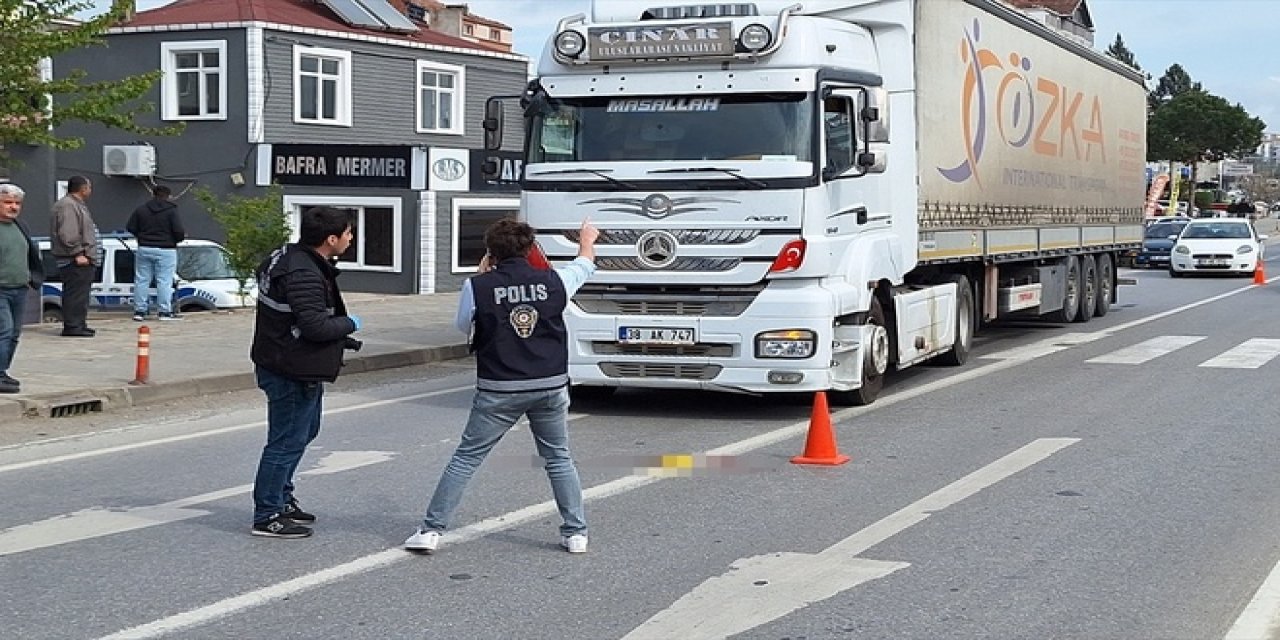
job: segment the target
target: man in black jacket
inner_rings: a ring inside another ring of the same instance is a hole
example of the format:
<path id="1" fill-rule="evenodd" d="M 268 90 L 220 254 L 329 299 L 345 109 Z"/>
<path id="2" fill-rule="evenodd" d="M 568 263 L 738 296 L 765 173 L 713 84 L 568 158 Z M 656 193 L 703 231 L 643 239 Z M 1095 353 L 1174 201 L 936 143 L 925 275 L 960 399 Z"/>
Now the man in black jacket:
<path id="1" fill-rule="evenodd" d="M 275 250 L 257 269 L 258 295 L 255 329 L 251 350 L 258 385 L 267 396 L 267 442 L 260 459 L 253 492 L 255 509 L 251 534 L 261 536 L 283 538 L 310 537 L 315 516 L 302 510 L 293 494 L 293 475 L 309 443 L 317 436 L 321 422 L 323 383 L 335 381 L 341 367 L 343 348 L 355 341 L 348 336 L 360 328 L 359 318 L 348 314 L 336 281 L 338 270 L 331 262 L 346 251 L 353 237 L 351 215 L 330 207 L 315 207 L 302 212 L 299 242 Z"/>
<path id="2" fill-rule="evenodd" d="M 162 321 L 173 320 L 177 318 L 172 307 L 174 294 L 174 278 L 177 267 L 177 246 L 185 237 L 185 231 L 177 213 L 177 205 L 170 201 L 171 190 L 162 184 L 153 189 L 153 199 L 136 208 L 126 224 L 126 229 L 136 238 L 138 247 L 135 253 L 133 306 L 134 310 L 133 321 L 144 321 L 149 311 L 149 292 L 153 277 L 156 284 L 159 313 L 158 318 Z"/>
<path id="3" fill-rule="evenodd" d="M 28 230 L 19 218 L 20 211 L 25 194 L 21 188 L 11 183 L 0 183 L 0 393 L 20 393 L 20 382 L 7 374 L 19 341 L 28 294 L 31 288 L 39 289 L 44 277 L 43 267 L 39 251 Z"/>

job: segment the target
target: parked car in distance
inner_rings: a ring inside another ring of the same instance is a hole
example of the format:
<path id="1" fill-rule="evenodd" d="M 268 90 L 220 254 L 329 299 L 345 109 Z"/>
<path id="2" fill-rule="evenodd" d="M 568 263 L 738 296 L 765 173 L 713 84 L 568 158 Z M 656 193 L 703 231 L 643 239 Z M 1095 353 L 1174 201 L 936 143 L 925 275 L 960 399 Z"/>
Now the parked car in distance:
<path id="1" fill-rule="evenodd" d="M 1263 259 L 1264 243 L 1268 236 L 1258 234 L 1250 221 L 1238 218 L 1195 219 L 1185 224 L 1176 238 L 1170 256 L 1169 269 L 1171 277 L 1178 277 L 1190 273 L 1228 273 L 1251 275 L 1256 269 L 1259 261 Z"/>
<path id="2" fill-rule="evenodd" d="M 1134 255 L 1133 264 L 1137 267 L 1167 267 L 1170 261 L 1170 254 L 1174 244 L 1172 237 L 1176 237 L 1185 225 L 1190 222 L 1190 218 L 1171 217 L 1158 219 L 1147 226 L 1144 232 L 1143 247 Z"/>
<path id="3" fill-rule="evenodd" d="M 189 239 L 179 244 L 175 290 L 175 309 L 181 313 L 251 306 L 256 302 L 255 282 L 245 283 L 248 290 L 244 296 L 238 294 L 239 286 L 230 267 L 225 250 L 222 246 L 209 240 Z M 103 265 L 98 268 L 91 290 L 90 308 L 103 311 L 131 311 L 134 286 L 134 261 L 136 242 L 130 234 L 108 232 L 101 237 L 104 251 Z M 55 260 L 50 251 L 48 237 L 36 237 L 44 263 L 46 279 L 42 289 L 42 322 L 61 323 L 61 283 Z M 156 292 L 153 286 L 149 305 L 153 313 L 159 308 L 155 302 Z"/>

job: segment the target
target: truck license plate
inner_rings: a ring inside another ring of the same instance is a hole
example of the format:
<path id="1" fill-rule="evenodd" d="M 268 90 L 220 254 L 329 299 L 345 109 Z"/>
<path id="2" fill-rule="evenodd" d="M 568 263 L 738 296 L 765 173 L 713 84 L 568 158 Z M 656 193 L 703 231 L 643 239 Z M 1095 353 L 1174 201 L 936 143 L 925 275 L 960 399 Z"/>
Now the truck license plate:
<path id="1" fill-rule="evenodd" d="M 690 328 L 625 327 L 619 327 L 618 334 L 619 343 L 640 344 L 657 344 L 690 345 L 694 344 L 694 329 Z"/>

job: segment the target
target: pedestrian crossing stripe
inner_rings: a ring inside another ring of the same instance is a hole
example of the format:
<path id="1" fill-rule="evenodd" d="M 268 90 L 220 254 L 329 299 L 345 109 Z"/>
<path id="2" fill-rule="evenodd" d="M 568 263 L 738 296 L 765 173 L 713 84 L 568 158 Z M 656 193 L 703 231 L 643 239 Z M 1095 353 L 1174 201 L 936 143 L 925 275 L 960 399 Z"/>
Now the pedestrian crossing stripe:
<path id="1" fill-rule="evenodd" d="M 1201 367 L 1226 368 L 1238 368 L 1255 369 L 1260 367 L 1280 355 L 1280 339 L 1253 338 L 1199 365 Z"/>
<path id="2" fill-rule="evenodd" d="M 1206 336 L 1182 336 L 1173 335 L 1154 338 L 1142 342 L 1086 361 L 1088 363 L 1121 364 L 1141 364 L 1158 357 L 1203 340 Z"/>
<path id="3" fill-rule="evenodd" d="M 1139 365 L 1205 340 L 1208 336 L 1191 336 L 1170 335 L 1156 337 L 1085 361 L 1091 364 L 1108 364 Z M 1200 367 L 1226 369 L 1258 369 L 1280 356 L 1280 339 L 1262 338 L 1252 338 L 1198 365 Z"/>

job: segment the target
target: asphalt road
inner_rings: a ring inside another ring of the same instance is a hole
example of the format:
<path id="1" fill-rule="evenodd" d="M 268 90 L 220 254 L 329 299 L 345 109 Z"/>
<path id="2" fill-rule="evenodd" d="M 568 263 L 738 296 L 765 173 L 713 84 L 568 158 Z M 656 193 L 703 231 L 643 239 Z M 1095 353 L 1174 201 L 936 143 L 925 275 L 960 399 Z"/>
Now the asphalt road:
<path id="1" fill-rule="evenodd" d="M 249 488 L 262 438 L 262 401 L 258 393 L 224 394 L 195 403 L 94 417 L 83 435 L 0 447 L 0 635 L 4 638 L 715 638 L 1011 638 L 1134 639 L 1258 637 L 1276 588 L 1256 594 L 1280 559 L 1280 461 L 1276 460 L 1280 327 L 1274 321 L 1280 284 L 1251 288 L 1249 279 L 1171 279 L 1163 272 L 1140 272 L 1107 317 L 1076 325 L 1016 324 L 984 332 L 965 368 L 920 367 L 895 375 L 877 404 L 834 412 L 840 448 L 853 462 L 832 468 L 794 466 L 809 416 L 808 398 L 755 398 L 715 394 L 630 392 L 573 407 L 573 444 L 587 490 L 592 549 L 583 557 L 560 552 L 546 478 L 534 467 L 528 431 L 512 432 L 474 479 L 453 528 L 434 557 L 406 554 L 397 546 L 411 532 L 455 441 L 469 404 L 471 375 L 464 362 L 349 377 L 331 390 L 323 433 L 303 463 L 298 496 L 320 517 L 315 538 L 295 541 L 251 538 Z M 700 454 L 693 470 L 660 467 L 661 454 Z"/>

